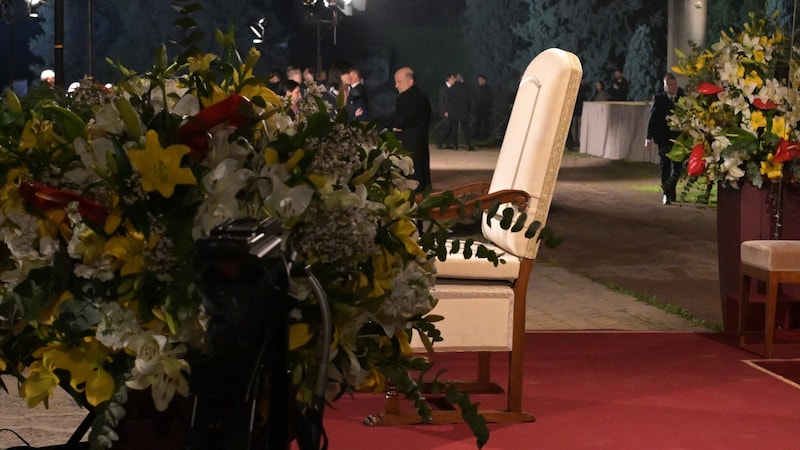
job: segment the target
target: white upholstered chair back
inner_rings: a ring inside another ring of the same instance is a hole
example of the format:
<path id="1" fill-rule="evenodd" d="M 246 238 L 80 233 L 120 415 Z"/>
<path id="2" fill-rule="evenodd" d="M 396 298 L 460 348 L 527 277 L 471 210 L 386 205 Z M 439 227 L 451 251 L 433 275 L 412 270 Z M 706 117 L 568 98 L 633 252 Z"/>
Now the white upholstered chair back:
<path id="1" fill-rule="evenodd" d="M 579 59 L 572 53 L 552 47 L 537 55 L 529 65 L 522 76 L 489 190 L 490 193 L 505 189 L 522 190 L 532 195 L 527 210 L 529 224 L 536 220 L 545 225 L 557 176 L 561 161 L 582 74 L 582 69 Z M 497 246 L 510 253 L 523 258 L 535 259 L 538 248 L 538 239 L 525 239 L 523 232 L 515 233 L 502 229 L 497 222 L 488 227 L 484 219 L 482 233 Z"/>

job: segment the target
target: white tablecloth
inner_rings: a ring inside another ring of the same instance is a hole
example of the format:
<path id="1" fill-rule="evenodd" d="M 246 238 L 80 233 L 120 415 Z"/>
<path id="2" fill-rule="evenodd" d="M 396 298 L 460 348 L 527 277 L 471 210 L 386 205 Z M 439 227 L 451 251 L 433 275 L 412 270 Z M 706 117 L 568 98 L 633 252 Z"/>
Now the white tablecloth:
<path id="1" fill-rule="evenodd" d="M 650 107 L 650 102 L 584 102 L 581 119 L 580 152 L 611 159 L 619 159 L 659 163 L 659 158 L 656 146 L 652 146 L 650 150 L 646 150 L 644 146 Z"/>

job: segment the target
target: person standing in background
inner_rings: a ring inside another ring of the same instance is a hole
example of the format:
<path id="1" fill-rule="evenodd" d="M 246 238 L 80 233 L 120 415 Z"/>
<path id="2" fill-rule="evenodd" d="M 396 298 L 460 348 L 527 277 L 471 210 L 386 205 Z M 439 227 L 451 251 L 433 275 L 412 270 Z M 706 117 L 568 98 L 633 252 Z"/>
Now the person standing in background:
<path id="1" fill-rule="evenodd" d="M 567 143 L 567 148 L 571 150 L 580 150 L 580 129 L 583 106 L 584 102 L 588 100 L 591 89 L 589 85 L 583 77 L 581 80 L 573 112 Z"/>
<path id="2" fill-rule="evenodd" d="M 448 74 L 445 78 L 445 82 L 444 86 L 441 86 L 438 93 L 438 111 L 442 119 L 443 129 L 439 144 L 439 148 L 452 148 L 449 143 L 453 130 L 452 122 L 449 117 L 448 94 L 449 90 L 456 82 L 456 77 L 452 74 Z"/>
<path id="3" fill-rule="evenodd" d="M 474 150 L 471 140 L 470 123 L 470 95 L 459 73 L 454 78 L 455 81 L 446 92 L 447 110 L 447 117 L 451 127 L 450 142 L 446 144 L 448 148 L 458 149 L 458 141 L 459 135 L 463 135 L 468 150 Z"/>
<path id="4" fill-rule="evenodd" d="M 684 90 L 679 87 L 675 75 L 669 72 L 663 77 L 664 91 L 654 96 L 649 117 L 645 148 L 649 151 L 654 141 L 657 146 L 660 159 L 661 179 L 663 193 L 662 204 L 668 205 L 677 200 L 677 183 L 683 169 L 682 162 L 674 161 L 667 157 L 667 153 L 671 150 L 674 140 L 680 135 L 679 131 L 670 129 L 667 123 L 667 117 L 673 109 L 678 98 L 684 96 Z"/>
<path id="5" fill-rule="evenodd" d="M 40 77 L 40 81 L 43 83 L 47 83 L 51 88 L 55 87 L 55 72 L 50 69 L 46 69 L 41 72 Z"/>
<path id="6" fill-rule="evenodd" d="M 608 92 L 609 101 L 628 101 L 628 97 L 630 86 L 628 80 L 623 75 L 622 71 L 619 69 L 615 69 L 613 78 L 611 82 L 611 86 Z"/>
<path id="7" fill-rule="evenodd" d="M 370 121 L 370 120 L 366 88 L 361 77 L 360 69 L 356 67 L 351 67 L 349 74 L 350 90 L 348 97 L 348 104 L 347 106 L 348 112 L 353 111 L 353 115 L 350 120 Z"/>
<path id="8" fill-rule="evenodd" d="M 414 165 L 414 173 L 408 177 L 419 182 L 416 191 L 421 193 L 431 185 L 430 170 L 430 158 L 428 137 L 431 114 L 431 106 L 428 98 L 417 85 L 415 75 L 411 67 L 404 67 L 396 71 L 394 78 L 395 86 L 399 94 L 396 100 L 395 109 L 392 114 L 379 120 L 384 127 L 394 132 L 403 145 L 403 148 L 410 152 Z"/>
<path id="9" fill-rule="evenodd" d="M 493 98 L 493 93 L 492 89 L 488 84 L 487 78 L 483 75 L 477 76 L 477 86 L 474 95 L 475 137 L 480 140 L 484 140 L 490 138 L 491 117 Z"/>
<path id="10" fill-rule="evenodd" d="M 596 81 L 594 86 L 595 88 L 594 92 L 592 96 L 591 101 L 608 101 L 608 97 L 603 83 L 602 81 Z"/>

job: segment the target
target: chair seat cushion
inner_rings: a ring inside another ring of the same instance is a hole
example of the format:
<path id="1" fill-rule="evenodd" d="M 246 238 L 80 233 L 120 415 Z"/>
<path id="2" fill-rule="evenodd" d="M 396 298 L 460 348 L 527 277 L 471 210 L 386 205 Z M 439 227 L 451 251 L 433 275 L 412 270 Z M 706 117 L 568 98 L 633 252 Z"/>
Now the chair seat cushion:
<path id="1" fill-rule="evenodd" d="M 483 258 L 472 257 L 466 260 L 461 253 L 453 254 L 448 253 L 446 261 L 436 261 L 437 278 L 460 279 L 491 280 L 515 280 L 519 277 L 520 261 L 518 257 L 507 253 L 498 247 L 488 244 L 483 244 L 488 248 L 496 252 L 505 263 L 501 263 L 496 266 L 491 262 Z M 448 241 L 447 246 L 448 252 L 451 248 L 451 243 Z M 477 243 L 473 245 L 473 250 L 477 250 Z"/>
<path id="2" fill-rule="evenodd" d="M 438 280 L 432 293 L 439 301 L 430 314 L 443 316 L 444 320 L 434 323 L 445 340 L 434 344 L 434 350 L 445 352 L 478 351 L 510 351 L 512 347 L 513 335 L 512 325 L 514 294 L 512 287 L 506 282 L 490 282 L 467 281 L 450 282 Z M 412 349 L 417 352 L 423 352 L 425 348 L 415 332 L 411 343 Z"/>
<path id="3" fill-rule="evenodd" d="M 740 259 L 742 263 L 752 266 L 771 271 L 800 271 L 800 240 L 753 240 L 741 242 L 740 250 Z"/>

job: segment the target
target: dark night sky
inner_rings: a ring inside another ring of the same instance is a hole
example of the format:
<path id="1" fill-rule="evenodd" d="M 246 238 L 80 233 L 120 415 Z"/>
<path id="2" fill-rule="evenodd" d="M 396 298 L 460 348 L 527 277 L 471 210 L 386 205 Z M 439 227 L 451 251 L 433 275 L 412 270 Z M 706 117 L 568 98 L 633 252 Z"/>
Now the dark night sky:
<path id="1" fill-rule="evenodd" d="M 456 24 L 461 20 L 465 6 L 465 0 L 366 0 L 366 12 L 356 12 L 354 16 L 342 18 L 337 33 L 340 47 L 335 51 L 340 52 L 344 46 L 350 45 L 349 40 L 361 41 L 380 38 L 388 27 L 393 28 L 414 27 L 436 25 L 446 26 Z M 27 69 L 30 65 L 38 63 L 28 52 L 27 41 L 39 32 L 36 21 L 26 18 L 24 3 L 20 0 L 12 3 L 15 8 L 15 21 L 11 24 L 0 21 L 0 81 L 5 87 L 12 79 L 23 78 L 33 79 L 34 75 Z M 325 38 L 327 45 L 333 40 L 330 32 Z M 309 53 L 312 49 L 304 49 L 305 53 Z M 364 43 L 359 41 L 356 45 Z"/>
<path id="2" fill-rule="evenodd" d="M 366 11 L 370 21 L 376 24 L 392 24 L 396 26 L 446 24 L 458 20 L 465 10 L 465 0 L 367 0 Z"/>

